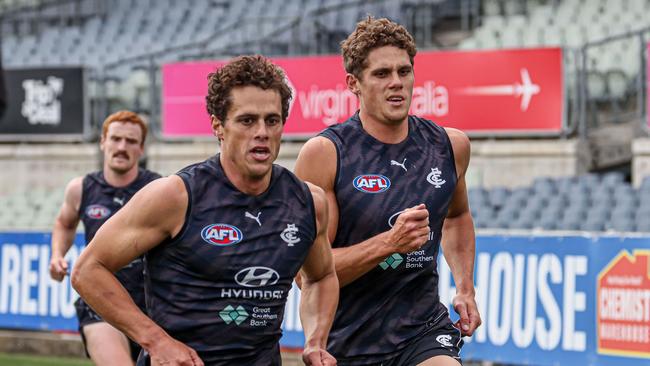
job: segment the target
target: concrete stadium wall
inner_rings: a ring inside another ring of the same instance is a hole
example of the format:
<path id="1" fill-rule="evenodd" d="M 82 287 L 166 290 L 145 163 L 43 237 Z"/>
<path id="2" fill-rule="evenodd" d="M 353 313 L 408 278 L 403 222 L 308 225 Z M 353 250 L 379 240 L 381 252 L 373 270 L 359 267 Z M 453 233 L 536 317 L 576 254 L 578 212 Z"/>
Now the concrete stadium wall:
<path id="1" fill-rule="evenodd" d="M 0 146 L 0 192 L 12 192 L 20 190 L 28 190 L 36 187 L 47 189 L 62 189 L 73 177 L 84 174 L 99 167 L 100 157 L 98 144 L 7 144 Z"/>
<path id="2" fill-rule="evenodd" d="M 537 177 L 543 176 L 554 177 L 574 176 L 586 173 L 588 168 L 589 156 L 587 145 L 575 139 L 568 140 L 517 140 L 507 141 L 485 140 L 472 142 L 472 154 L 467 177 L 468 187 L 481 186 L 488 188 L 499 186 L 512 187 L 529 185 Z"/>
<path id="3" fill-rule="evenodd" d="M 502 186 L 512 187 L 530 184 L 535 177 L 542 176 L 561 177 L 585 173 L 588 165 L 586 146 L 575 140 L 484 140 L 472 142 L 472 156 L 467 178 L 469 186 L 483 186 L 487 187 Z M 36 187 L 48 189 L 62 189 L 71 178 L 99 168 L 101 163 L 101 155 L 96 142 L 85 144 L 24 144 L 0 145 L 0 192 L 11 192 L 19 190 L 26 190 Z M 214 140 L 178 143 L 162 142 L 151 143 L 147 147 L 148 168 L 165 175 L 172 174 L 185 166 L 203 160 L 219 151 L 218 145 Z M 635 170 L 640 170 L 639 176 L 650 175 L 650 144 L 647 139 L 634 144 L 639 154 L 635 159 Z M 289 169 L 293 169 L 298 153 L 303 144 L 298 142 L 284 142 L 277 163 Z"/>
<path id="4" fill-rule="evenodd" d="M 632 154 L 633 158 L 632 165 L 632 182 L 635 187 L 638 187 L 641 183 L 644 177 L 650 176 L 650 138 L 640 138 L 633 141 L 632 146 Z"/>
<path id="5" fill-rule="evenodd" d="M 587 165 L 586 148 L 575 140 L 534 140 L 498 141 L 472 141 L 472 157 L 467 178 L 469 186 L 483 186 L 487 187 L 502 186 L 512 187 L 530 184 L 535 177 L 542 176 L 550 176 L 554 177 L 569 176 L 585 173 Z M 150 146 L 148 150 L 148 163 L 150 168 L 163 174 L 170 174 L 187 165 L 204 159 L 218 151 L 217 143 L 210 141 L 189 143 L 157 143 Z M 299 151 L 303 143 L 282 143 L 278 164 L 292 170 Z"/>
<path id="6" fill-rule="evenodd" d="M 219 148 L 218 143 L 216 141 L 201 141 L 189 143 L 155 143 L 150 145 L 147 150 L 148 164 L 149 169 L 158 172 L 163 175 L 169 175 L 188 165 L 202 161 L 218 152 Z M 303 143 L 296 143 L 286 142 L 281 145 L 280 153 L 276 163 L 292 170 L 295 164 L 296 158 Z"/>

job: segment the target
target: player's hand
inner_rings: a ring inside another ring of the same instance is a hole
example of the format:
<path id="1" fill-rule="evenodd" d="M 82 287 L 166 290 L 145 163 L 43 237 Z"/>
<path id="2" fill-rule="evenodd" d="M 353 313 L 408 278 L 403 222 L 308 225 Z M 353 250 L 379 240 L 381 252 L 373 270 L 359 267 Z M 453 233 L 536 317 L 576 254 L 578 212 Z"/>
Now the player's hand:
<path id="1" fill-rule="evenodd" d="M 428 241 L 430 229 L 429 226 L 429 213 L 424 204 L 419 204 L 403 211 L 397 218 L 393 226 L 388 232 L 387 242 L 393 246 L 392 251 L 400 253 L 407 253 L 418 250 Z"/>
<path id="2" fill-rule="evenodd" d="M 306 366 L 334 366 L 338 363 L 335 358 L 325 350 L 315 347 L 309 347 L 304 349 L 302 359 Z"/>
<path id="3" fill-rule="evenodd" d="M 63 257 L 57 256 L 52 256 L 49 267 L 50 274 L 51 278 L 57 281 L 61 282 L 65 276 L 68 272 L 68 263 Z"/>
<path id="4" fill-rule="evenodd" d="M 476 302 L 473 294 L 457 294 L 453 300 L 453 306 L 456 312 L 459 314 L 460 318 L 455 325 L 461 332 L 461 336 L 472 336 L 474 332 L 482 323 Z"/>
<path id="5" fill-rule="evenodd" d="M 151 366 L 204 366 L 203 362 L 199 357 L 195 350 L 178 341 L 167 336 L 164 340 L 158 342 L 148 351 L 151 359 Z"/>

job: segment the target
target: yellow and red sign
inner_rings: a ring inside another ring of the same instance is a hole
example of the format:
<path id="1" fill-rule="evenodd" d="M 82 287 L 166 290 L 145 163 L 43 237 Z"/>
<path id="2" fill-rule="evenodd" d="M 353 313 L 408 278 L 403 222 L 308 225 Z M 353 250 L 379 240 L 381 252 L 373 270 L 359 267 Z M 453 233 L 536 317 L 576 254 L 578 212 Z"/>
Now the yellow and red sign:
<path id="1" fill-rule="evenodd" d="M 635 251 L 631 255 L 627 250 L 623 250 L 599 273 L 597 285 L 597 341 L 598 353 L 612 355 L 636 357 L 650 357 L 650 250 Z"/>

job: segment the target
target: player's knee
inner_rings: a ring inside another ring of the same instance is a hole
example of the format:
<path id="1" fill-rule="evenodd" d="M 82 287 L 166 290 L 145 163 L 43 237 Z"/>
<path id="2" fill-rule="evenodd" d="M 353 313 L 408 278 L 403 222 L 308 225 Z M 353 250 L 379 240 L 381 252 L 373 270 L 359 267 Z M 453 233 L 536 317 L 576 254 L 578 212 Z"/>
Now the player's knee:
<path id="1" fill-rule="evenodd" d="M 418 366 L 462 366 L 460 361 L 450 356 L 444 355 L 439 355 L 430 358 L 418 364 Z"/>
<path id="2" fill-rule="evenodd" d="M 83 330 L 86 341 L 86 345 L 88 353 L 93 361 L 97 366 L 128 365 L 133 365 L 130 353 L 129 345 L 127 337 L 109 324 L 104 322 L 99 322 L 84 326 Z"/>

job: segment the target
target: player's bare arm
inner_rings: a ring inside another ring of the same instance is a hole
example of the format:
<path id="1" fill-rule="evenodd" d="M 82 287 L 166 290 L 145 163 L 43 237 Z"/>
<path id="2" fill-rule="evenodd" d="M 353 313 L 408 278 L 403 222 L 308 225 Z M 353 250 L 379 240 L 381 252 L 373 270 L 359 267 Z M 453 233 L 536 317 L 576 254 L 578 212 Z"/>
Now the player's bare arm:
<path id="1" fill-rule="evenodd" d="M 475 300 L 475 293 L 473 280 L 475 253 L 475 233 L 468 201 L 465 176 L 470 161 L 470 143 L 468 138 L 463 132 L 447 127 L 447 132 L 451 141 L 455 159 L 456 169 L 458 176 L 458 183 L 454 192 L 444 225 L 441 243 L 446 260 L 450 268 L 456 284 L 457 292 L 453 302 L 454 308 L 460 316 L 459 324 L 462 335 L 471 336 L 477 327 L 482 323 Z"/>
<path id="2" fill-rule="evenodd" d="M 336 361 L 326 350 L 327 340 L 338 303 L 339 286 L 330 245 L 327 234 L 328 222 L 328 205 L 324 190 L 312 184 L 308 183 L 313 199 L 316 213 L 317 233 L 314 243 L 301 269 L 302 287 L 300 313 L 306 338 L 305 349 L 303 355 L 303 361 L 308 365 L 335 365 Z"/>
<path id="3" fill-rule="evenodd" d="M 69 182 L 65 190 L 63 203 L 56 218 L 52 232 L 51 249 L 52 250 L 49 268 L 50 274 L 53 279 L 61 282 L 69 270 L 67 261 L 64 258 L 74 241 L 77 226 L 80 220 L 79 213 L 79 209 L 81 201 L 83 177 L 76 177 Z"/>
<path id="4" fill-rule="evenodd" d="M 90 306 L 107 321 L 119 329 L 150 353 L 153 365 L 203 365 L 195 351 L 172 338 L 142 312 L 116 278 L 113 273 L 165 240 L 177 234 L 182 227 L 187 206 L 188 198 L 183 182 L 178 176 L 171 176 L 153 182 L 141 190 L 119 211 L 100 228 L 91 242 L 77 261 L 72 276 L 72 285 Z"/>
<path id="5" fill-rule="evenodd" d="M 341 288 L 352 282 L 374 268 L 389 255 L 395 253 L 407 253 L 418 249 L 428 240 L 429 230 L 428 211 L 424 205 L 417 205 L 408 209 L 399 216 L 391 230 L 384 232 L 357 244 L 342 248 L 334 248 L 333 252 L 336 271 Z M 337 157 L 336 146 L 328 139 L 320 136 L 311 139 L 303 146 L 297 159 L 294 173 L 301 179 L 315 184 L 324 190 L 329 210 L 329 222 L 328 235 L 331 242 L 335 239 L 339 217 L 338 206 L 334 190 L 337 165 Z"/>

